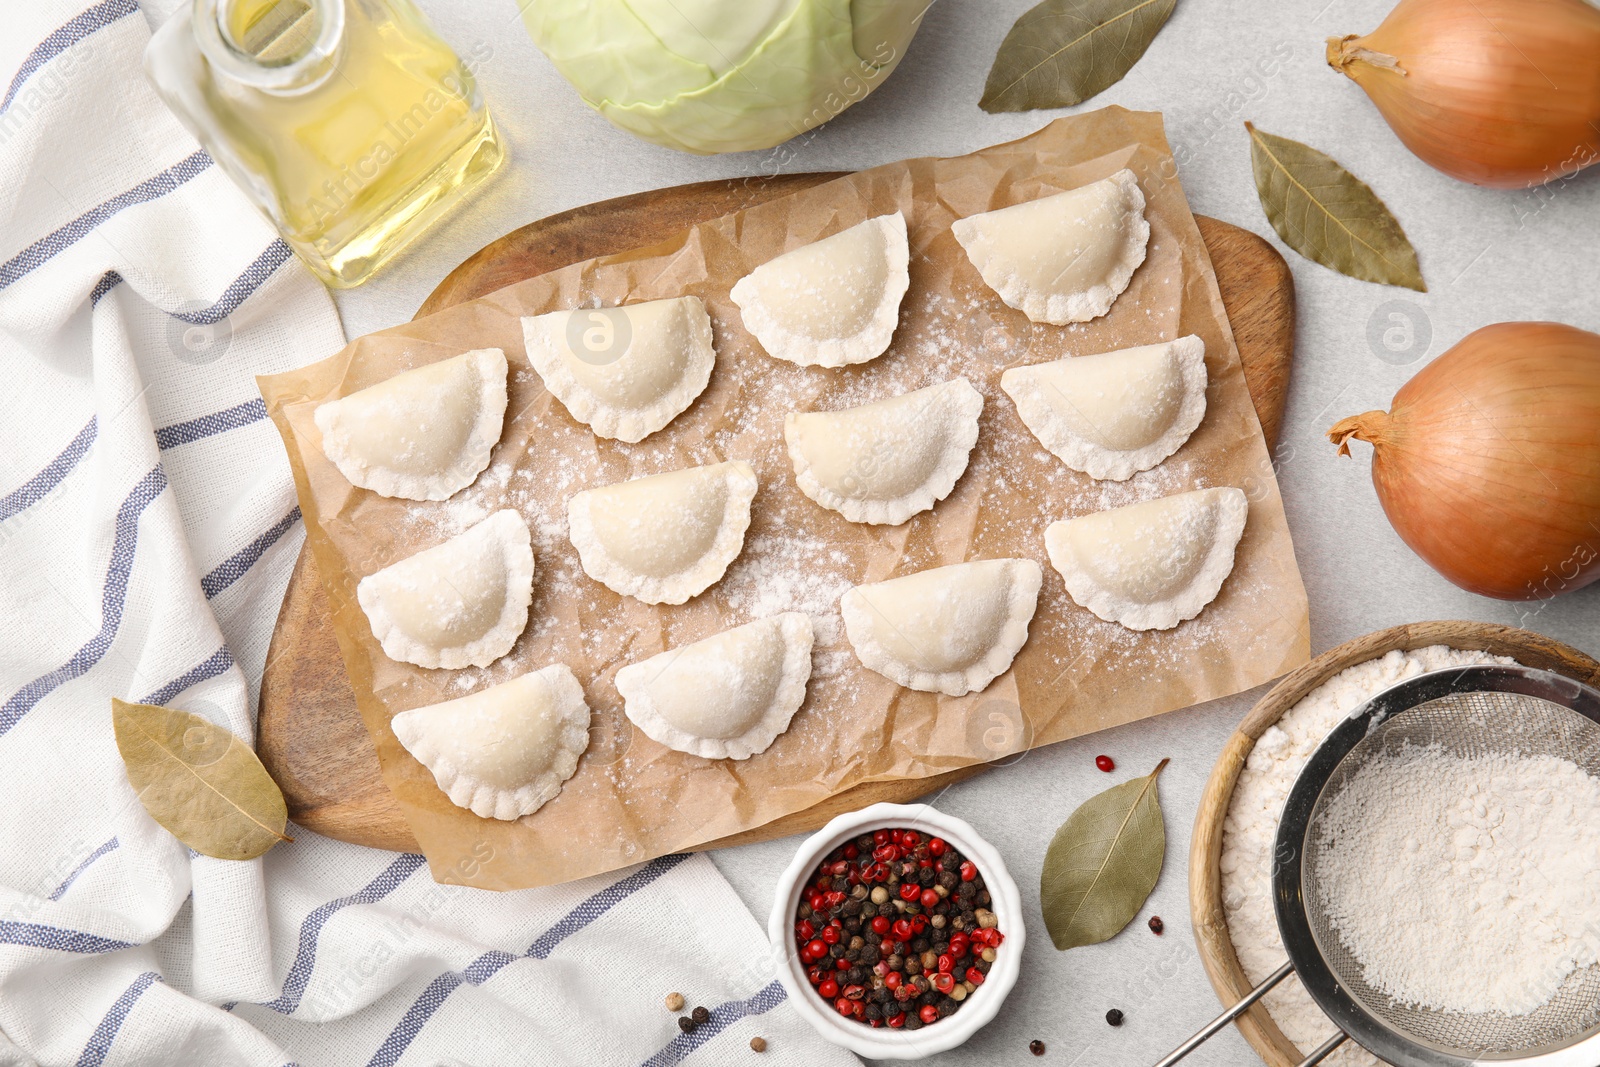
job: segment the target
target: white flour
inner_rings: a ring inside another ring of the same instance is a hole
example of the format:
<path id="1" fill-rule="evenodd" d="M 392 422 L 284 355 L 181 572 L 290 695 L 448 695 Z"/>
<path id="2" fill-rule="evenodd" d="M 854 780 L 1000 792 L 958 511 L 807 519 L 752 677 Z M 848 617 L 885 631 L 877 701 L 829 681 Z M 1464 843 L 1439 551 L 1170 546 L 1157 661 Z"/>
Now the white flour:
<path id="1" fill-rule="evenodd" d="M 1225 820 L 1221 862 L 1223 903 L 1230 934 L 1242 968 L 1252 983 L 1261 981 L 1287 959 L 1276 924 L 1271 892 L 1272 852 L 1281 810 L 1300 770 L 1326 734 L 1373 695 L 1403 679 L 1431 670 L 1480 663 L 1513 661 L 1480 653 L 1435 646 L 1409 652 L 1393 651 L 1379 658 L 1348 668 L 1306 696 L 1258 739 L 1236 785 Z M 1292 975 L 1266 996 L 1264 1003 L 1284 1034 L 1306 1054 L 1336 1032 L 1334 1027 Z M 1333 1065 L 1375 1065 L 1381 1062 L 1349 1041 L 1323 1063 Z"/>
<path id="2" fill-rule="evenodd" d="M 1434 746 L 1373 758 L 1330 799 L 1323 819 L 1324 841 L 1336 843 L 1319 868 L 1319 893 L 1341 940 L 1360 964 L 1368 984 L 1404 1004 L 1448 1011 L 1528 1014 L 1549 1001 L 1572 971 L 1595 964 L 1600 948 L 1600 781 L 1569 760 L 1548 756 L 1488 755 L 1465 759 Z"/>

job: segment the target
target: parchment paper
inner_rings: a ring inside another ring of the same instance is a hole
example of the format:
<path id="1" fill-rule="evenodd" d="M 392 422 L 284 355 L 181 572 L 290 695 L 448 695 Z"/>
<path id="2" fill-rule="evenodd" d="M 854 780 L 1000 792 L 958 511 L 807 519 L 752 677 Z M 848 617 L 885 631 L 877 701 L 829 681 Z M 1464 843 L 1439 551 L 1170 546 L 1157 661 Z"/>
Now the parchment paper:
<path id="1" fill-rule="evenodd" d="M 363 337 L 323 362 L 259 381 L 292 463 L 310 543 L 329 595 L 342 652 L 384 772 L 439 880 L 498 890 L 543 885 L 603 872 L 752 828 L 869 780 L 922 777 L 1234 693 L 1280 675 L 1308 659 L 1307 606 L 1277 488 L 1207 255 L 1185 200 L 1158 114 L 1112 108 L 1056 121 L 1031 136 L 962 157 L 917 159 L 878 167 L 703 224 L 651 248 L 576 264 L 411 323 Z M 313 407 L 411 368 L 488 345 L 503 348 L 512 367 L 506 429 L 489 467 L 472 486 L 444 502 L 393 501 L 350 486 L 321 452 Z M 902 689 L 859 665 L 844 636 L 836 601 L 849 586 L 966 559 L 1031 556 L 1046 574 L 1029 640 L 1010 670 L 982 692 L 956 699 Z M 1213 484 L 1243 487 L 1252 503 L 1234 569 L 1217 599 L 1198 618 L 1169 631 L 1135 633 L 1074 605 L 1044 553 L 1043 532 L 1050 521 Z M 1205 340 L 1209 383 L 1206 420 L 1176 456 L 1124 483 L 1097 482 L 1067 468 L 1037 444 L 998 385 L 1005 367 L 1171 339 L 1191 332 Z M 524 354 L 519 316 L 581 306 L 604 306 L 689 293 L 704 299 L 713 321 L 718 357 L 708 390 L 669 426 L 634 446 L 596 438 L 545 391 Z M 749 761 L 712 761 L 664 749 L 629 724 L 611 679 L 620 666 L 784 609 L 811 612 L 819 630 L 808 697 L 785 735 Z M 896 528 L 854 525 L 797 490 L 781 433 L 788 411 L 844 408 L 960 376 L 985 393 L 979 441 L 955 491 L 933 509 Z M 566 535 L 565 502 L 576 491 L 650 473 L 732 458 L 749 460 L 761 481 L 744 550 L 720 583 L 685 605 L 652 607 L 616 595 L 584 575 Z M 559 660 L 576 671 L 594 714 L 590 748 L 559 797 L 516 823 L 482 819 L 452 804 L 388 728 L 393 714 L 481 689 Z M 1107 317 L 1066 328 L 1032 324 L 986 287 L 949 231 L 952 219 L 1091 183 L 1128 166 L 1140 180 L 1152 232 L 1148 257 Z M 434 672 L 387 659 L 354 598 L 357 581 L 508 506 L 522 511 L 534 533 L 536 567 L 530 625 L 510 653 L 489 668 Z M 728 291 L 744 273 L 778 254 L 897 208 L 910 224 L 911 282 L 891 349 L 871 364 L 837 370 L 800 368 L 766 355 L 744 330 Z"/>

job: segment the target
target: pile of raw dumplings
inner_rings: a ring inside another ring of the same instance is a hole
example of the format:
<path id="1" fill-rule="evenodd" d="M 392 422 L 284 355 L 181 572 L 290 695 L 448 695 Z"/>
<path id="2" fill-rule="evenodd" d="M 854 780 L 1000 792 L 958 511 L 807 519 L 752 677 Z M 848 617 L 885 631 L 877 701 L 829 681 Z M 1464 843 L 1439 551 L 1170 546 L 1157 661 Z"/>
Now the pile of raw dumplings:
<path id="1" fill-rule="evenodd" d="M 314 413 L 324 452 L 353 485 L 390 497 L 439 501 L 470 485 L 485 468 L 502 431 L 507 400 L 505 355 L 492 349 L 467 352 L 323 404 Z M 1038 562 L 1012 557 L 959 563 L 852 588 L 839 601 L 846 634 L 862 664 L 904 687 L 956 696 L 983 689 L 1008 668 L 1026 641 L 1043 575 Z M 1207 379 L 1202 341 L 1192 335 L 1147 346 L 1009 369 L 1000 381 L 1028 429 L 1062 462 L 1097 479 L 1124 480 L 1179 450 L 1205 417 Z M 797 485 L 808 498 L 856 523 L 898 525 L 948 497 L 968 465 L 985 399 L 968 380 L 956 379 L 848 409 L 789 414 L 783 430 Z M 1212 602 L 1230 571 L 1248 509 L 1236 488 L 1209 488 L 1054 523 L 1046 532 L 1046 552 L 1075 602 L 1102 618 L 1139 630 L 1172 628 Z M 568 502 L 569 535 L 587 575 L 615 592 L 651 604 L 681 604 L 717 583 L 741 551 L 759 486 L 751 464 L 737 459 L 660 473 L 576 493 Z M 630 721 L 663 746 L 711 759 L 745 759 L 768 748 L 806 699 L 814 625 L 806 613 L 787 611 L 620 668 L 614 679 Z M 571 668 L 557 663 L 468 696 L 399 713 L 393 732 L 455 803 L 487 818 L 514 819 L 535 811 L 559 792 L 587 746 L 590 711 Z M 1032 320 L 1060 325 L 1105 315 L 1145 258 L 1150 230 L 1137 180 L 1126 169 L 1092 185 L 955 221 L 953 232 L 987 285 Z M 386 656 L 428 668 L 485 667 L 509 651 L 527 624 L 535 566 L 529 530 L 520 513 L 506 508 L 452 538 L 361 579 L 357 597 Z M 745 327 L 771 356 L 805 367 L 832 368 L 874 360 L 888 349 L 909 283 L 907 223 L 899 212 L 873 218 L 763 263 L 731 289 Z M 570 309 L 522 319 L 527 357 L 551 394 L 596 436 L 634 443 L 666 427 L 706 389 L 715 363 L 711 322 L 700 298 L 687 296 L 609 308 L 624 339 L 598 358 Z"/>

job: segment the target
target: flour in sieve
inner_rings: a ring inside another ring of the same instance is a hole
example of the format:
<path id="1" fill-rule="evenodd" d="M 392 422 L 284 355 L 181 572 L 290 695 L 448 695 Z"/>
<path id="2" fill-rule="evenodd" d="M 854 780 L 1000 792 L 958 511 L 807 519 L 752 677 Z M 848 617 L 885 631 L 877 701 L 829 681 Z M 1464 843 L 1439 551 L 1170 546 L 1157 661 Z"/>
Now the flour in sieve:
<path id="1" fill-rule="evenodd" d="M 1319 888 L 1327 914 L 1370 985 L 1406 1006 L 1452 1011 L 1527 1015 L 1551 1000 L 1572 971 L 1595 965 L 1600 955 L 1600 783 L 1572 761 L 1548 755 L 1491 754 L 1463 757 L 1436 746 L 1406 748 L 1368 760 L 1327 803 L 1320 825 L 1329 848 L 1318 868 Z"/>
<path id="2" fill-rule="evenodd" d="M 1376 693 L 1404 679 L 1432 670 L 1481 663 L 1509 664 L 1514 661 L 1485 653 L 1434 646 L 1408 652 L 1397 650 L 1342 671 L 1302 699 L 1257 740 L 1235 787 L 1224 823 L 1221 862 L 1223 905 L 1231 940 L 1245 974 L 1253 984 L 1262 980 L 1287 959 L 1278 930 L 1272 900 L 1273 846 L 1283 806 L 1300 771 L 1326 734 Z M 1265 1006 L 1287 1038 L 1306 1054 L 1332 1035 L 1336 1029 L 1292 975 L 1265 997 Z M 1381 1062 L 1352 1043 L 1345 1043 L 1324 1064 L 1368 1067 Z"/>

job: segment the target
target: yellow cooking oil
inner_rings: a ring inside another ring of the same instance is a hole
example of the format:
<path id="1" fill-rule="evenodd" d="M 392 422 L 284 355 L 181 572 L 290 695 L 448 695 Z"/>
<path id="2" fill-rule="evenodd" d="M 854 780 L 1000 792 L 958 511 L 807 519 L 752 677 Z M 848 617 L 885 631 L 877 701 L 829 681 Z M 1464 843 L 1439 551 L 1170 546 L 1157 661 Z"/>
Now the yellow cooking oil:
<path id="1" fill-rule="evenodd" d="M 505 152 L 468 64 L 439 38 L 410 0 L 196 0 L 157 30 L 146 51 L 146 70 L 161 96 L 221 167 L 269 218 L 295 252 L 324 282 L 337 287 L 357 286 L 500 167 Z"/>

